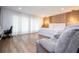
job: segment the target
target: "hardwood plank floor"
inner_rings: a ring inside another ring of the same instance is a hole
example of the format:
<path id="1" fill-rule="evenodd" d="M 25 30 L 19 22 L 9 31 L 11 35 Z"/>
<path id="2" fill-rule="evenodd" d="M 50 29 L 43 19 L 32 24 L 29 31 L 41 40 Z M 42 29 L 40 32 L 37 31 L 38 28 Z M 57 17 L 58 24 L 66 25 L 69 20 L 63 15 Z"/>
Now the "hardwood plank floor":
<path id="1" fill-rule="evenodd" d="M 4 39 L 0 40 L 0 52 L 3 53 L 35 53 L 36 51 L 36 43 L 35 45 L 36 40 L 40 39 L 38 34 L 36 33 L 32 34 L 20 35 L 9 38 Z"/>

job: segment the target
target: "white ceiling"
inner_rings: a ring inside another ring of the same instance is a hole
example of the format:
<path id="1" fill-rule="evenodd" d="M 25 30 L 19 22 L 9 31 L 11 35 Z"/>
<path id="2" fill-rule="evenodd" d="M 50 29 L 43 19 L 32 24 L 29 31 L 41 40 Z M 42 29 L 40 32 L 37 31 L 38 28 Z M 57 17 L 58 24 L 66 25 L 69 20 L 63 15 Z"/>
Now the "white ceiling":
<path id="1" fill-rule="evenodd" d="M 47 16 L 56 15 L 62 13 L 68 12 L 72 10 L 78 10 L 79 8 L 79 6 L 5 6 L 5 8 L 6 8 L 14 10 L 21 12 L 30 14 L 44 17 Z M 18 8 L 23 8 L 21 9 Z"/>

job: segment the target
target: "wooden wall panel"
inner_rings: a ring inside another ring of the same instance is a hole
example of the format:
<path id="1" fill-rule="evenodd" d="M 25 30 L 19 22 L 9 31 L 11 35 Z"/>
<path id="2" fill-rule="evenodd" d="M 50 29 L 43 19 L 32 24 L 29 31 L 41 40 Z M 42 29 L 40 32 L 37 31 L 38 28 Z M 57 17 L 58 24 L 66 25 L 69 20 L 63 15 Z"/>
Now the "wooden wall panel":
<path id="1" fill-rule="evenodd" d="M 43 19 L 43 23 L 42 27 L 47 28 L 49 27 L 49 17 L 44 17 Z"/>
<path id="2" fill-rule="evenodd" d="M 55 16 L 51 16 L 49 17 L 50 19 L 50 23 L 65 23 L 67 25 L 75 24 L 79 24 L 79 10 L 73 10 L 73 11 L 62 14 L 56 15 Z"/>
<path id="3" fill-rule="evenodd" d="M 74 10 L 71 12 L 67 13 L 67 18 L 66 16 L 67 21 L 67 25 L 75 24 L 79 24 L 79 10 L 75 11 Z"/>
<path id="4" fill-rule="evenodd" d="M 65 23 L 66 21 L 66 17 L 65 16 L 67 15 L 63 14 L 58 14 L 60 15 L 51 16 L 50 19 L 50 23 Z"/>
<path id="5" fill-rule="evenodd" d="M 79 24 L 79 10 L 73 10 L 73 11 L 61 14 L 59 14 L 54 16 L 50 16 L 48 20 L 49 20 L 49 23 L 65 23 L 67 25 L 75 24 Z M 48 25 L 47 27 L 49 27 Z M 44 19 L 45 21 L 45 18 Z"/>

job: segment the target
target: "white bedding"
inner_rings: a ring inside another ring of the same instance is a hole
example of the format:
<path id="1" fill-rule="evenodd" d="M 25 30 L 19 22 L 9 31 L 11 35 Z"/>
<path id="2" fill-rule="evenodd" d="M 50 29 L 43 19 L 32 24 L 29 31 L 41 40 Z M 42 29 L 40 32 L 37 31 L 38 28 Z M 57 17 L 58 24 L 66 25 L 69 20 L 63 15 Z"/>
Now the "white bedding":
<path id="1" fill-rule="evenodd" d="M 51 37 L 52 34 L 53 36 L 53 30 L 49 30 L 48 28 L 41 28 L 39 32 L 39 34 L 44 36 Z"/>
<path id="2" fill-rule="evenodd" d="M 65 27 L 65 24 L 63 23 L 54 23 L 56 24 L 52 24 L 48 27 L 50 28 L 41 28 L 39 32 L 39 34 L 44 36 L 51 37 L 54 35 L 63 31 Z"/>

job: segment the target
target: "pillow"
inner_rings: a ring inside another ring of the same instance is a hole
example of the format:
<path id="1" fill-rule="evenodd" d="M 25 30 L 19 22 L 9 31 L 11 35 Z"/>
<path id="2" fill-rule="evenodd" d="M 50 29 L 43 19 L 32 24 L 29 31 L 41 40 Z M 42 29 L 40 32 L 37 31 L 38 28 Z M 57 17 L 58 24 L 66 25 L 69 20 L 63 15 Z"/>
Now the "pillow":
<path id="1" fill-rule="evenodd" d="M 69 44 L 70 40 L 71 42 L 71 37 L 73 36 L 75 32 L 74 29 L 72 29 L 70 30 L 64 31 L 61 35 L 57 41 L 55 49 L 56 54 L 57 53 L 61 53 L 65 52 L 65 50 Z"/>

